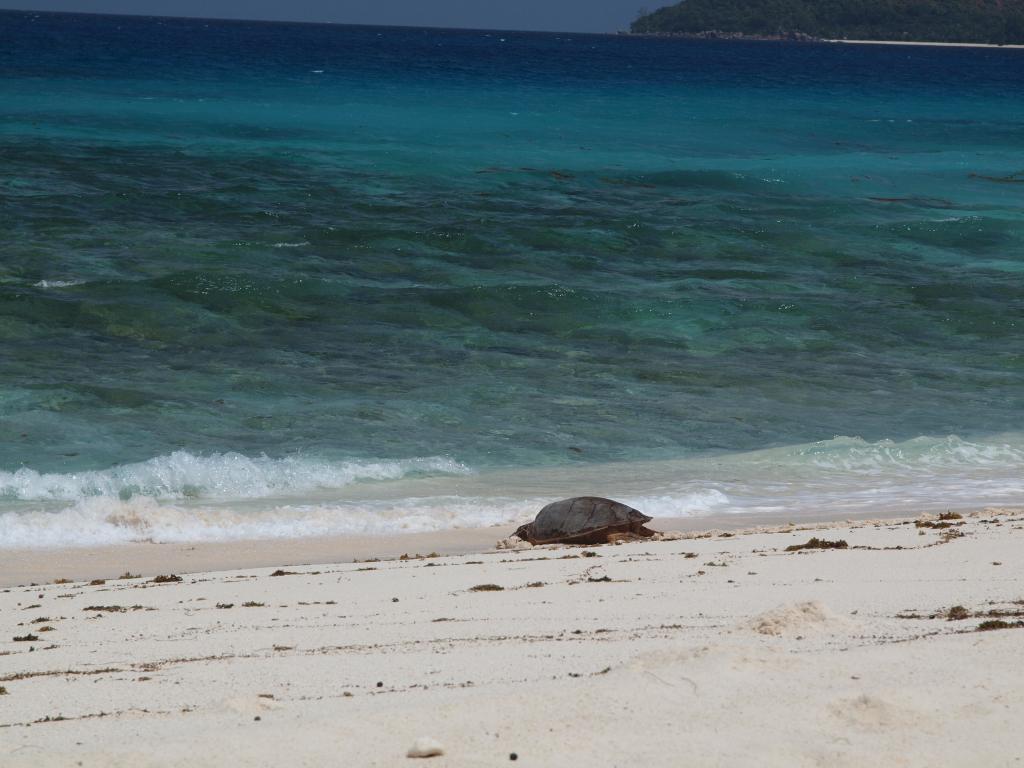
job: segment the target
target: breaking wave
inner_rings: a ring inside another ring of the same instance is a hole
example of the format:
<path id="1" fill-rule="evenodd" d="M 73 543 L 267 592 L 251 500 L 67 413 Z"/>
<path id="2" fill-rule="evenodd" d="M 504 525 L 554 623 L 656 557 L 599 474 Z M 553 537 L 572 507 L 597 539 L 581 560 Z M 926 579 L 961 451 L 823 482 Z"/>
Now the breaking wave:
<path id="1" fill-rule="evenodd" d="M 656 517 L 688 517 L 741 513 L 766 519 L 784 515 L 786 519 L 864 515 L 879 516 L 1024 503 L 1024 435 L 1009 434 L 972 442 L 956 436 L 873 442 L 847 437 L 801 445 L 680 460 L 582 465 L 476 472 L 452 459 L 441 457 L 402 460 L 336 462 L 306 458 L 254 458 L 234 453 L 199 456 L 182 451 L 130 465 L 79 473 L 0 472 L 0 547 L 67 547 L 147 541 L 170 542 L 242 540 L 340 535 L 394 534 L 517 524 L 532 517 L 541 506 L 555 499 L 584 494 L 613 496 Z"/>
<path id="2" fill-rule="evenodd" d="M 42 473 L 26 467 L 13 472 L 0 471 L 0 499 L 24 501 L 75 501 L 92 497 L 107 497 L 125 500 L 135 496 L 145 496 L 165 500 L 206 498 L 225 499 L 252 499 L 342 488 L 361 481 L 393 480 L 416 474 L 464 474 L 470 470 L 449 458 L 437 457 L 382 461 L 331 461 L 301 458 L 248 457 L 237 452 L 201 456 L 178 450 L 171 454 L 136 463 L 106 469 L 73 473 Z"/>

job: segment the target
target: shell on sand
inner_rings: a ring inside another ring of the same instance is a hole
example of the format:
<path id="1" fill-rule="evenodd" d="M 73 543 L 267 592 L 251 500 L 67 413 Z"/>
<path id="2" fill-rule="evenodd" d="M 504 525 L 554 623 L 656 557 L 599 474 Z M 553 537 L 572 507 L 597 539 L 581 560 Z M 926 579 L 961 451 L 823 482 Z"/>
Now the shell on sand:
<path id="1" fill-rule="evenodd" d="M 417 739 L 407 752 L 407 757 L 412 758 L 426 758 L 444 755 L 444 749 L 441 743 L 434 739 L 429 737 L 422 737 Z"/>

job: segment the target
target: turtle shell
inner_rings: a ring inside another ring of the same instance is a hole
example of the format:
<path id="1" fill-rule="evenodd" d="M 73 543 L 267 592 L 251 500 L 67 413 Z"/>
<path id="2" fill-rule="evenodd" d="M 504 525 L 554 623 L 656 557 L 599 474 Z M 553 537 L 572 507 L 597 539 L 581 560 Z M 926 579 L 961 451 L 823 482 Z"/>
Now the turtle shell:
<path id="1" fill-rule="evenodd" d="M 599 497 L 574 497 L 549 504 L 541 510 L 534 521 L 519 528 L 515 533 L 518 537 L 534 544 L 555 543 L 578 543 L 582 544 L 606 542 L 612 533 L 634 533 L 640 535 L 649 535 L 653 533 L 642 527 L 652 518 L 622 503 Z"/>

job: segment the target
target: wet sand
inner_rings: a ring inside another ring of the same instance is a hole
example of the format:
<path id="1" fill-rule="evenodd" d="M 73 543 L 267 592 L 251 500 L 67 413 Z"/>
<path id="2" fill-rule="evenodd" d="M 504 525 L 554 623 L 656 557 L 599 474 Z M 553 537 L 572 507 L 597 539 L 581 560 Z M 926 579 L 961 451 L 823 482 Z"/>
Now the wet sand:
<path id="1" fill-rule="evenodd" d="M 494 527 L 392 535 L 337 536 L 216 542 L 163 543 L 145 542 L 76 548 L 47 549 L 29 548 L 0 550 L 0 587 L 51 582 L 56 579 L 87 581 L 97 578 L 112 578 L 126 572 L 148 577 L 162 573 L 190 573 L 270 566 L 342 563 L 371 558 L 392 558 L 408 553 L 468 554 L 490 551 L 497 541 L 510 535 L 516 526 Z M 735 531 L 794 524 L 813 527 L 822 524 L 833 524 L 849 519 L 893 518 L 899 515 L 885 510 L 877 510 L 857 516 L 821 513 L 809 521 L 784 515 L 749 514 L 737 513 L 684 518 L 658 518 L 650 525 L 654 530 L 707 531 Z"/>

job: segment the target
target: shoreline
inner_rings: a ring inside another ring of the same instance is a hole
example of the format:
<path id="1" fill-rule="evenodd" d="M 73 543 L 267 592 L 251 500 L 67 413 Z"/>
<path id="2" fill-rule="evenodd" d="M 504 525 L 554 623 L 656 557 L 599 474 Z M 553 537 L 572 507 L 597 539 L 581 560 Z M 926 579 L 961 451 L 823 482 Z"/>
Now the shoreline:
<path id="1" fill-rule="evenodd" d="M 1024 44 L 1003 44 L 981 43 L 947 42 L 913 41 L 862 40 L 852 39 L 824 39 L 819 42 L 841 44 L 864 45 L 914 46 L 933 47 L 976 48 L 1011 49 L 1024 49 Z"/>
<path id="2" fill-rule="evenodd" d="M 617 33 L 629 37 L 715 41 L 728 42 L 779 42 L 809 44 L 836 44 L 937 47 L 1009 49 L 1024 49 L 1024 44 L 1011 43 L 1003 44 L 968 42 L 920 41 L 825 38 L 818 38 L 800 33 L 773 36 L 765 35 L 747 35 L 739 33 L 711 33 L 627 32 Z"/>
<path id="3" fill-rule="evenodd" d="M 125 572 L 148 578 L 161 574 L 189 574 L 238 570 L 264 567 L 311 566 L 374 560 L 393 560 L 405 555 L 437 553 L 444 556 L 479 554 L 494 551 L 497 542 L 511 535 L 516 525 L 383 535 L 352 535 L 203 542 L 141 542 L 72 548 L 14 548 L 1 550 L 0 589 L 59 581 L 87 582 L 96 579 L 115 579 Z M 876 509 L 857 514 L 841 513 L 797 517 L 781 514 L 736 513 L 678 518 L 655 518 L 648 526 L 660 532 L 679 531 L 688 536 L 720 531 L 733 533 L 771 530 L 820 530 L 843 525 L 914 519 L 905 512 Z M 951 509 L 965 514 L 980 511 L 976 507 Z"/>

